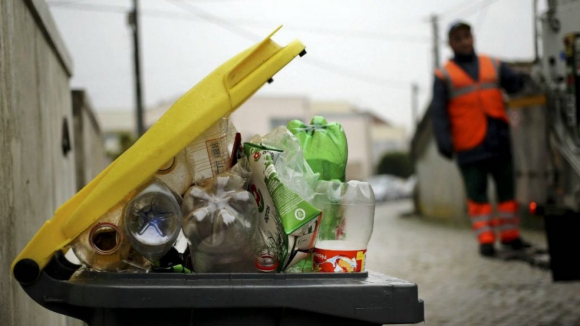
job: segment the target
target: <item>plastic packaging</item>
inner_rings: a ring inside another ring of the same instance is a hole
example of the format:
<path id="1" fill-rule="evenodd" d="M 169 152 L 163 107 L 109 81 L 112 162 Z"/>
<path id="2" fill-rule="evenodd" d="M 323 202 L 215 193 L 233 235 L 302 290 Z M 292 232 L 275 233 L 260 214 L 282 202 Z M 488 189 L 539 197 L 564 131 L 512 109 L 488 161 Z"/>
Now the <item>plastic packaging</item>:
<path id="1" fill-rule="evenodd" d="M 279 126 L 266 135 L 262 136 L 256 135 L 251 138 L 250 142 L 256 144 L 260 144 L 280 149 L 283 151 L 276 157 L 275 166 L 278 178 L 289 188 L 305 200 L 311 202 L 314 197 L 319 174 L 313 172 L 309 165 L 306 161 L 300 144 L 297 138 L 284 126 Z"/>
<path id="2" fill-rule="evenodd" d="M 129 193 L 151 178 L 157 170 L 224 116 L 228 116 L 257 91 L 273 76 L 300 54 L 304 52 L 305 46 L 298 39 L 284 46 L 278 44 L 271 38 L 282 26 L 280 26 L 260 42 L 254 44 L 222 64 L 178 99 L 157 122 L 153 125 L 126 151 L 82 189 L 56 210 L 49 222 L 44 224 L 13 261 L 11 268 L 13 272 L 17 266 L 26 268 L 30 258 L 42 270 L 52 258 L 55 252 L 64 249 L 78 236 L 91 226 Z M 18 273 L 13 276 L 25 282 L 37 276 L 34 272 L 29 274 Z"/>
<path id="3" fill-rule="evenodd" d="M 260 252 L 265 246 L 258 233 L 257 220 L 257 207 L 251 194 L 245 190 L 248 181 L 241 176 L 231 171 L 219 175 L 212 179 L 212 182 L 204 187 L 194 186 L 187 191 L 182 206 L 183 218 L 183 231 L 190 244 L 190 253 L 194 272 L 257 272 L 257 261 Z"/>
<path id="4" fill-rule="evenodd" d="M 125 234 L 134 249 L 151 261 L 157 261 L 170 250 L 178 237 L 181 229 L 181 212 L 180 205 L 181 198 L 170 190 L 162 181 L 155 179 L 147 185 L 125 206 L 123 213 L 124 217 L 124 223 L 123 223 Z"/>
<path id="5" fill-rule="evenodd" d="M 225 117 L 220 119 L 200 136 L 197 138 L 185 148 L 185 157 L 195 184 L 200 185 L 211 181 L 213 177 L 225 172 L 230 168 L 231 152 L 235 137 L 237 131 L 230 119 Z"/>
<path id="6" fill-rule="evenodd" d="M 185 150 L 182 150 L 174 157 L 157 171 L 155 176 L 162 181 L 173 191 L 181 196 L 185 193 L 185 191 L 193 184 L 193 177 L 190 171 L 190 168 L 186 160 Z"/>
<path id="7" fill-rule="evenodd" d="M 101 271 L 119 271 L 129 269 L 140 269 L 145 270 L 149 268 L 149 263 L 143 259 L 140 255 L 133 251 L 127 239 L 124 234 L 122 225 L 123 221 L 122 215 L 124 206 L 128 202 L 125 200 L 115 206 L 94 224 L 78 236 L 72 243 L 72 249 L 75 255 L 83 265 L 90 269 Z"/>
<path id="8" fill-rule="evenodd" d="M 295 135 L 301 145 L 306 160 L 315 173 L 320 173 L 320 180 L 336 180 L 345 181 L 346 166 L 348 157 L 348 146 L 346 136 L 341 125 L 336 122 L 328 123 L 324 117 L 316 116 L 312 118 L 310 125 L 307 125 L 299 120 L 293 120 L 289 122 L 287 126 L 289 131 Z"/>
<path id="9" fill-rule="evenodd" d="M 252 176 L 249 189 L 254 197 L 258 206 L 259 217 L 258 222 L 260 233 L 271 252 L 276 254 L 280 261 L 278 271 L 283 271 L 297 263 L 308 255 L 314 244 L 319 225 L 321 211 L 306 201 L 289 188 L 277 175 L 275 163 L 281 153 L 281 150 L 261 145 L 250 143 L 244 143 L 244 153 L 248 160 L 252 172 Z"/>
<path id="10" fill-rule="evenodd" d="M 313 261 L 313 270 L 324 272 L 360 272 L 365 270 L 366 251 L 373 229 L 375 205 L 375 198 L 372 188 L 368 183 L 359 181 L 351 181 L 344 183 L 333 181 L 321 181 L 319 187 L 320 193 L 316 196 L 315 205 L 323 211 L 323 217 L 319 234 L 315 245 Z"/>

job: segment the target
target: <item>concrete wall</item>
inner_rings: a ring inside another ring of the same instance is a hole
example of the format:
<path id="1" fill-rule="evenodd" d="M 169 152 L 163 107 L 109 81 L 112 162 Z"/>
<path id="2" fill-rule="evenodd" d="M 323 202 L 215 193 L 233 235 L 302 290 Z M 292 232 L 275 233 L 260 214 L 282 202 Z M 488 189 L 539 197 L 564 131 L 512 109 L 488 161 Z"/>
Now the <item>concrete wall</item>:
<path id="1" fill-rule="evenodd" d="M 0 325 L 80 325 L 81 323 L 44 309 L 27 296 L 10 274 L 10 266 L 14 258 L 58 207 L 76 192 L 75 162 L 73 120 L 69 82 L 72 71 L 72 63 L 56 29 L 45 3 L 40 0 L 1 0 L 0 5 L 0 154 L 0 266 Z M 64 125 L 68 125 L 68 139 L 64 138 Z"/>
<path id="2" fill-rule="evenodd" d="M 76 165 L 76 186 L 77 192 L 89 182 L 109 164 L 112 162 L 105 156 L 104 141 L 100 126 L 93 112 L 88 95 L 84 90 L 72 90 L 74 129 L 75 138 L 73 147 Z"/>

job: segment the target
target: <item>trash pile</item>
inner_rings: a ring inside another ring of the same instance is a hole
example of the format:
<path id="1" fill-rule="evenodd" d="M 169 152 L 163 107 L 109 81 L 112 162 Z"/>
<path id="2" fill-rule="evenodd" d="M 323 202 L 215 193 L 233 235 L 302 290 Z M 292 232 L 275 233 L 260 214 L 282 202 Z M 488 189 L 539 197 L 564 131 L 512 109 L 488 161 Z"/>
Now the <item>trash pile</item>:
<path id="1" fill-rule="evenodd" d="M 222 118 L 165 164 L 144 184 L 133 191 L 72 241 L 71 248 L 86 269 L 98 271 L 123 272 L 243 273 L 264 272 L 359 272 L 364 270 L 367 244 L 372 233 L 375 201 L 371 185 L 360 181 L 345 181 L 348 152 L 346 136 L 341 125 L 336 122 L 328 123 L 323 117 L 315 116 L 308 125 L 297 119 L 276 128 L 266 135 L 255 135 L 244 142 L 229 118 Z"/>

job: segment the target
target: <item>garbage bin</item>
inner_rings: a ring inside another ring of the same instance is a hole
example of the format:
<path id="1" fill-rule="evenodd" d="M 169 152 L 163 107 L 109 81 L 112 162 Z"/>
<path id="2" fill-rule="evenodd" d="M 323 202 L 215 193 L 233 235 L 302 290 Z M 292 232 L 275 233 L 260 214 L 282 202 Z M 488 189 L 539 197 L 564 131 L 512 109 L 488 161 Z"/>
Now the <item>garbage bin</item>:
<path id="1" fill-rule="evenodd" d="M 357 325 L 412 324 L 424 321 L 424 310 L 423 301 L 419 299 L 417 285 L 412 283 L 373 272 L 351 273 L 347 274 L 321 273 L 288 274 L 284 273 L 264 274 L 178 274 L 81 272 L 70 278 L 79 266 L 73 265 L 58 251 L 35 283 L 21 286 L 31 298 L 44 307 L 55 312 L 83 320 L 91 326 L 226 325 Z"/>
<path id="2" fill-rule="evenodd" d="M 552 278 L 554 282 L 569 281 L 576 281 L 580 280 L 580 268 L 575 259 L 580 249 L 576 233 L 580 228 L 580 213 L 575 211 L 564 209 L 555 209 L 548 207 L 544 218 L 545 230 L 550 258 L 550 267 L 552 274 Z"/>
<path id="3" fill-rule="evenodd" d="M 246 325 L 353 325 L 367 325 L 415 323 L 424 321 L 424 309 L 415 284 L 372 272 L 341 274 L 310 273 L 296 274 L 278 273 L 218 274 L 112 273 L 81 270 L 66 259 L 62 253 L 76 237 L 148 179 L 162 166 L 223 116 L 228 115 L 250 97 L 276 73 L 297 56 L 305 55 L 305 45 L 295 40 L 283 48 L 270 39 L 279 28 L 265 39 L 223 64 L 183 96 L 128 150 L 57 210 L 51 220 L 46 222 L 14 261 L 12 267 L 13 275 L 30 297 L 47 309 L 86 321 L 90 326 L 140 325 Z"/>

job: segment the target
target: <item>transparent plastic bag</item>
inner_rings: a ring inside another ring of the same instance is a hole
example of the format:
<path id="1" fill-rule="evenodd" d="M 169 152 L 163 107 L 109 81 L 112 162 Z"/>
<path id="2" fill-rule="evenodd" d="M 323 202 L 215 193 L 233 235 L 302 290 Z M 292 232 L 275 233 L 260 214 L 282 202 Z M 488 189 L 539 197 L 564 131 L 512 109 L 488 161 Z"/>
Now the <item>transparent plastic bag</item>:
<path id="1" fill-rule="evenodd" d="M 283 183 L 308 202 L 312 202 L 314 195 L 319 175 L 314 173 L 306 161 L 298 139 L 284 126 L 279 126 L 266 135 L 262 136 L 254 135 L 249 142 L 257 144 L 262 144 L 282 149 L 283 151 L 275 162 L 275 166 L 278 176 Z"/>

